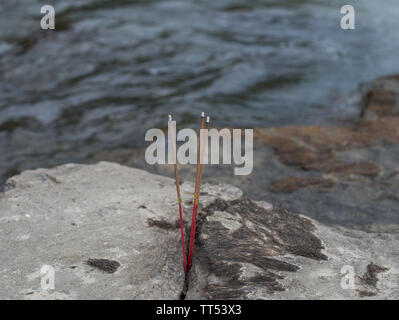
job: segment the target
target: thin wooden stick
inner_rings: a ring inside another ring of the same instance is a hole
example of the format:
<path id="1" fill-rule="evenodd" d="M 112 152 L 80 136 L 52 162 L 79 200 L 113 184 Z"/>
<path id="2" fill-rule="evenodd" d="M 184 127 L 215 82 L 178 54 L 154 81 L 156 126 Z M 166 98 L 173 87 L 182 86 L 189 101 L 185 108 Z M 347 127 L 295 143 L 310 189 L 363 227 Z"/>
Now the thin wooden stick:
<path id="1" fill-rule="evenodd" d="M 203 111 L 201 115 L 201 120 L 199 140 L 198 144 L 197 161 L 196 175 L 194 196 L 197 196 L 198 198 L 197 190 L 198 192 L 199 178 L 201 162 L 201 131 L 204 127 L 204 121 L 205 115 Z"/>
<path id="2" fill-rule="evenodd" d="M 190 270 L 191 266 L 191 259 L 193 242 L 194 240 L 193 235 L 193 231 L 195 226 L 196 212 L 195 210 L 197 202 L 198 195 L 197 192 L 197 185 L 199 181 L 200 165 L 200 153 L 201 139 L 201 135 L 200 133 L 199 138 L 199 139 L 197 151 L 197 157 L 196 176 L 194 189 L 193 202 L 193 208 L 192 221 L 190 235 L 189 249 L 188 262 L 188 271 Z M 205 115 L 202 111 L 201 116 L 200 132 L 201 134 L 201 129 L 203 129 L 204 125 L 204 119 Z"/>
<path id="3" fill-rule="evenodd" d="M 174 165 L 175 179 L 176 185 L 177 199 L 179 207 L 180 221 L 181 233 L 182 245 L 183 257 L 183 261 L 185 274 L 186 276 L 188 271 L 187 266 L 186 251 L 185 246 L 184 233 L 183 218 L 182 213 L 181 196 L 179 179 L 178 172 L 175 141 L 175 133 L 173 129 L 172 122 L 172 117 L 170 114 L 169 117 L 168 126 L 169 132 L 172 132 L 171 142 L 173 155 L 174 157 Z"/>
<path id="4" fill-rule="evenodd" d="M 198 187 L 198 202 L 199 200 L 200 190 L 200 186 L 201 186 L 203 170 L 205 153 L 207 149 L 208 136 L 208 132 L 206 132 L 205 140 L 203 144 L 204 144 L 203 149 L 202 158 L 200 168 L 199 180 Z M 210 117 L 208 116 L 207 115 L 205 129 L 207 130 L 209 129 Z"/>
<path id="5" fill-rule="evenodd" d="M 201 150 L 200 166 L 199 170 L 198 181 L 196 185 L 196 189 L 195 191 L 197 195 L 197 197 L 196 201 L 194 205 L 193 213 L 194 217 L 193 227 L 190 236 L 189 258 L 188 259 L 188 270 L 190 270 L 192 265 L 192 259 L 194 251 L 195 234 L 196 230 L 197 215 L 200 195 L 200 187 L 202 179 L 202 175 L 204 162 L 204 156 L 206 152 L 207 141 L 208 139 L 208 135 L 207 133 L 205 137 L 205 141 L 202 143 Z M 206 120 L 206 124 L 205 129 L 209 130 L 209 126 L 210 118 L 209 115 Z M 201 144 L 201 139 L 200 142 Z"/>

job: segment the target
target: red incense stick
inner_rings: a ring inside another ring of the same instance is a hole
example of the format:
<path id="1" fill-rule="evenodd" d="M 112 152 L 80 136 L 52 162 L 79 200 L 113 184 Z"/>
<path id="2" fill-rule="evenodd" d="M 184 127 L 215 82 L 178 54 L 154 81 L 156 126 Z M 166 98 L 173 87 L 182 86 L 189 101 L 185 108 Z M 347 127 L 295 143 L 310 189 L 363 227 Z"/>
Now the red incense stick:
<path id="1" fill-rule="evenodd" d="M 180 221 L 181 235 L 182 245 L 183 257 L 183 261 L 185 274 L 186 276 L 188 271 L 187 266 L 186 253 L 184 235 L 184 229 L 183 222 L 182 209 L 181 200 L 180 185 L 179 180 L 177 163 L 176 154 L 175 137 L 175 133 L 173 129 L 172 121 L 172 117 L 173 116 L 169 115 L 168 128 L 169 130 L 172 134 L 170 141 L 172 146 L 172 151 L 174 158 L 174 167 L 176 186 L 177 195 L 177 199 L 179 207 Z"/>
<path id="2" fill-rule="evenodd" d="M 206 146 L 208 137 L 206 133 L 206 135 L 203 142 L 201 144 L 201 129 L 200 132 L 199 154 L 201 154 L 201 157 L 197 157 L 201 160 L 197 164 L 198 174 L 196 178 L 195 192 L 195 196 L 193 211 L 193 221 L 190 236 L 189 256 L 188 259 L 188 272 L 191 268 L 192 264 L 192 260 L 194 249 L 195 237 L 196 227 L 198 208 L 200 193 L 200 187 L 202 178 L 202 174 L 204 161 L 204 155 L 206 152 Z M 210 118 L 209 115 L 206 120 L 206 124 L 205 129 L 208 130 L 209 126 Z M 202 123 L 201 128 L 202 130 Z M 199 169 L 198 167 L 199 163 Z"/>
<path id="3" fill-rule="evenodd" d="M 200 133 L 199 138 L 199 139 L 197 151 L 197 159 L 196 176 L 194 189 L 193 202 L 193 208 L 192 221 L 190 235 L 189 249 L 188 262 L 188 272 L 191 268 L 191 264 L 192 248 L 194 240 L 193 236 L 193 232 L 195 224 L 196 216 L 196 208 L 198 195 L 197 192 L 197 186 L 199 181 L 200 165 L 200 153 L 201 139 L 201 135 Z M 201 129 L 203 129 L 204 125 L 204 119 L 205 115 L 202 111 L 201 116 L 200 132 L 201 134 Z"/>

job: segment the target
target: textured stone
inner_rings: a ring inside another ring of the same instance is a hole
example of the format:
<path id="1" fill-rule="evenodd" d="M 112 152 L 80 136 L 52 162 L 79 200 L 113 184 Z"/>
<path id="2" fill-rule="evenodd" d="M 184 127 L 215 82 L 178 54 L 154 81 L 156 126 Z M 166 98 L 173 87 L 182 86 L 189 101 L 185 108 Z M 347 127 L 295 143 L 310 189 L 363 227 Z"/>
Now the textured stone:
<path id="1" fill-rule="evenodd" d="M 315 170 L 324 172 L 329 173 L 333 173 L 337 175 L 348 175 L 353 174 L 365 176 L 376 176 L 379 172 L 379 167 L 375 163 L 368 161 L 346 164 L 336 159 L 330 159 L 326 161 L 314 162 L 309 164 L 304 167 L 307 170 Z"/>
<path id="2" fill-rule="evenodd" d="M 380 119 L 386 117 L 399 116 L 399 75 L 391 75 L 387 76 L 381 77 L 372 82 L 370 89 L 364 98 L 364 108 L 361 116 L 362 120 L 373 120 Z"/>
<path id="3" fill-rule="evenodd" d="M 335 153 L 353 148 L 366 148 L 379 143 L 390 144 L 399 143 L 399 75 L 393 75 L 379 78 L 371 84 L 371 88 L 364 97 L 362 114 L 355 126 L 338 127 L 320 126 L 316 125 L 308 126 L 291 126 L 276 128 L 259 128 L 255 130 L 255 138 L 264 144 L 272 146 L 282 162 L 288 165 L 301 166 L 309 170 L 325 171 L 330 173 L 346 171 L 362 175 L 375 175 L 379 170 L 368 162 L 366 169 L 363 163 L 360 168 L 358 164 L 342 163 L 335 159 Z"/>
<path id="4" fill-rule="evenodd" d="M 281 207 L 267 208 L 261 203 L 256 203 L 250 200 L 241 199 L 230 201 L 217 201 L 202 211 L 199 234 L 197 239 L 198 253 L 194 261 L 194 271 L 190 276 L 190 281 L 186 299 L 362 299 L 366 298 L 379 299 L 399 299 L 399 235 L 374 234 L 327 227 L 303 216 L 288 211 Z M 340 283 L 345 281 L 344 276 L 341 272 L 342 268 L 350 266 L 354 271 L 355 288 L 346 288 Z"/>
<path id="5" fill-rule="evenodd" d="M 354 128 L 340 127 L 331 127 L 311 126 L 303 127 L 299 126 L 295 127 L 289 127 L 258 129 L 255 130 L 255 138 L 262 143 L 272 146 L 282 162 L 289 165 L 308 166 L 313 163 L 334 159 L 335 153 L 339 151 L 344 151 L 353 148 L 369 147 L 380 142 L 392 144 L 393 143 L 399 143 L 399 117 L 392 117 L 376 121 L 371 121 L 363 122 Z"/>
<path id="6" fill-rule="evenodd" d="M 229 298 L 247 299 L 399 299 L 399 234 L 370 233 L 336 228 L 324 225 L 277 205 L 242 198 L 242 193 L 238 188 L 226 185 L 204 185 L 202 189 L 193 265 L 188 280 L 184 277 L 174 180 L 117 164 L 103 162 L 92 165 L 69 164 L 50 169 L 29 170 L 7 180 L 7 189 L 0 197 L 0 299 L 7 299 L 190 299 Z M 185 181 L 182 185 L 183 207 L 187 242 L 191 219 L 193 183 Z M 53 266 L 55 273 L 55 290 L 46 290 L 41 287 L 41 268 L 45 265 Z M 355 271 L 356 288 L 344 290 L 341 286 L 343 266 L 352 266 Z"/>
<path id="7" fill-rule="evenodd" d="M 7 191 L 0 197 L 0 299 L 10 298 L 17 299 L 179 299 L 184 283 L 176 194 L 174 180 L 112 163 L 103 162 L 95 165 L 83 165 L 69 164 L 47 170 L 41 169 L 26 172 L 7 180 Z M 222 186 L 205 186 L 207 193 L 201 197 L 201 203 L 205 205 L 217 198 L 234 199 L 242 195 L 238 188 Z M 55 271 L 55 290 L 42 290 L 40 269 L 44 265 L 51 265 Z M 193 186 L 190 182 L 182 185 L 182 199 L 191 199 Z M 190 207 L 184 206 L 186 225 L 191 219 Z"/>
<path id="8" fill-rule="evenodd" d="M 330 187 L 334 185 L 334 181 L 330 179 L 315 178 L 299 177 L 289 177 L 275 181 L 270 188 L 275 192 L 280 192 L 287 193 L 295 191 L 299 189 L 307 187 L 312 186 Z"/>

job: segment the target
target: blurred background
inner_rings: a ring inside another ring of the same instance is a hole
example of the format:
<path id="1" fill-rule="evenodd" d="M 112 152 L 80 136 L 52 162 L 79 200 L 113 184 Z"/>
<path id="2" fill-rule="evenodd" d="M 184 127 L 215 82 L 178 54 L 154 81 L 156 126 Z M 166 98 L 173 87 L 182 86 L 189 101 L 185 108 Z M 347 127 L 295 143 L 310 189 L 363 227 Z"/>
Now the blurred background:
<path id="1" fill-rule="evenodd" d="M 144 132 L 152 127 L 166 128 L 167 114 L 172 113 L 181 127 L 197 127 L 199 112 L 204 111 L 212 116 L 212 127 L 246 128 L 317 124 L 324 125 L 346 125 L 354 121 L 360 112 L 359 103 L 364 92 L 363 85 L 380 76 L 398 72 L 399 32 L 399 6 L 396 0 L 351 0 L 356 12 L 356 30 L 340 29 L 340 8 L 348 2 L 339 0 L 235 0 L 199 1 L 59 0 L 0 0 L 0 185 L 4 184 L 6 178 L 30 168 L 48 167 L 67 162 L 87 162 L 108 150 L 134 150 L 127 154 L 133 165 L 145 167 L 143 163 Z M 287 199 L 261 191 L 270 167 L 264 166 L 264 171 L 255 171 L 260 178 L 257 184 L 252 180 L 232 180 L 232 168 L 226 174 L 223 170 L 215 180 L 241 184 L 249 195 L 282 201 Z M 56 31 L 40 29 L 41 6 L 46 4 L 55 6 Z M 268 156 L 260 151 L 255 154 L 255 160 Z M 218 174 L 208 172 L 208 178 Z"/>

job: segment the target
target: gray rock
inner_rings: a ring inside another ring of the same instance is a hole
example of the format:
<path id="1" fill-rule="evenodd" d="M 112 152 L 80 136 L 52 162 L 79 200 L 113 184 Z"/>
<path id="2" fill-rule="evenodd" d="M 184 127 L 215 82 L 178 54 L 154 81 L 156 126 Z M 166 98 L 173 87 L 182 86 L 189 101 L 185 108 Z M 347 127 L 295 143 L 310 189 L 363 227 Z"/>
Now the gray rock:
<path id="1" fill-rule="evenodd" d="M 180 240 L 180 233 L 174 180 L 111 163 L 103 162 L 95 165 L 84 165 L 68 164 L 48 170 L 42 169 L 28 171 L 7 180 L 7 191 L 0 197 L 0 299 L 179 299 L 184 283 L 184 276 Z M 227 200 L 241 197 L 240 189 L 227 186 L 206 186 L 207 192 L 200 201 L 205 205 L 220 197 Z M 41 284 L 41 269 L 45 264 L 54 268 L 55 290 L 43 290 Z M 192 199 L 193 184 L 187 183 L 182 185 L 183 200 Z M 191 218 L 190 205 L 186 205 L 185 210 L 187 217 L 186 225 Z"/>
<path id="2" fill-rule="evenodd" d="M 202 210 L 197 240 L 197 255 L 194 260 L 187 293 L 186 299 L 361 299 L 365 298 L 384 299 L 399 299 L 399 234 L 375 234 L 328 227 L 308 218 L 288 211 L 281 207 L 270 208 L 270 205 L 245 199 L 229 201 L 219 200 Z M 353 273 L 354 287 L 348 286 L 348 279 Z"/>
<path id="3" fill-rule="evenodd" d="M 0 195 L 0 299 L 178 299 L 183 296 L 187 299 L 235 298 L 242 299 L 399 299 L 399 234 L 370 233 L 326 226 L 306 217 L 290 212 L 283 207 L 243 199 L 240 189 L 226 185 L 203 185 L 193 267 L 187 282 L 183 272 L 179 225 L 174 180 L 112 163 L 101 162 L 93 165 L 68 164 L 51 169 L 27 171 L 8 180 L 5 192 Z M 184 182 L 182 189 L 187 241 L 191 218 L 192 182 Z M 347 273 L 349 267 L 354 269 L 355 288 L 344 289 L 341 285 L 347 275 L 341 273 L 342 267 Z M 46 265 L 54 268 L 55 289 L 45 289 L 41 283 L 48 275 L 48 269 L 41 270 Z"/>

